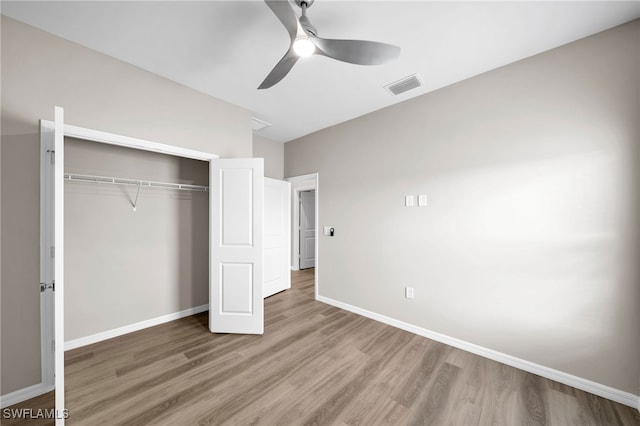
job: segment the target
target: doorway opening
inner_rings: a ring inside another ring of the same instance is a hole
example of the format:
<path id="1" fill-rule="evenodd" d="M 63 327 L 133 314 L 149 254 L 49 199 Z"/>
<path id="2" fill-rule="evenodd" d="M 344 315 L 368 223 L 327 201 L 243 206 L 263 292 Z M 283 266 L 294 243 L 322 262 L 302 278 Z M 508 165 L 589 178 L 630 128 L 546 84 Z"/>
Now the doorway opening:
<path id="1" fill-rule="evenodd" d="M 292 281 L 301 278 L 307 280 L 303 277 L 313 276 L 314 290 L 314 298 L 318 298 L 320 281 L 319 281 L 320 262 L 318 249 L 319 243 L 318 233 L 319 227 L 319 173 L 314 173 L 286 178 L 285 180 L 291 183 L 292 199 L 292 242 L 291 259 Z M 300 252 L 302 234 L 302 243 L 307 244 L 307 253 L 312 255 L 313 263 L 307 262 L 301 262 Z M 310 223 L 306 225 L 309 230 L 305 233 L 301 233 L 301 210 L 307 210 L 303 213 L 304 217 Z M 306 209 L 301 209 L 301 203 L 304 198 L 308 199 Z M 308 211 L 311 207 L 312 211 Z"/>
<path id="2" fill-rule="evenodd" d="M 299 270 L 307 269 L 315 267 L 315 241 L 316 237 L 315 218 L 315 190 L 300 191 L 299 198 L 299 251 L 298 255 L 299 261 Z"/>

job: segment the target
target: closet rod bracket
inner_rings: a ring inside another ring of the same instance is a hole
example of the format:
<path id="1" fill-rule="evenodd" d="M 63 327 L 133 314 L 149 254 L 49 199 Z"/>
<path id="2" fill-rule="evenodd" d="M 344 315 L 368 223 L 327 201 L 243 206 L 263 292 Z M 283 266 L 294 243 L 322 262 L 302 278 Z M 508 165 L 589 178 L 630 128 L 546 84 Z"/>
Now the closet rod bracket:
<path id="1" fill-rule="evenodd" d="M 133 203 L 133 211 L 136 211 L 136 209 L 140 192 L 141 184 L 143 183 L 139 182 L 138 182 L 137 186 L 137 190 L 135 200 Z"/>

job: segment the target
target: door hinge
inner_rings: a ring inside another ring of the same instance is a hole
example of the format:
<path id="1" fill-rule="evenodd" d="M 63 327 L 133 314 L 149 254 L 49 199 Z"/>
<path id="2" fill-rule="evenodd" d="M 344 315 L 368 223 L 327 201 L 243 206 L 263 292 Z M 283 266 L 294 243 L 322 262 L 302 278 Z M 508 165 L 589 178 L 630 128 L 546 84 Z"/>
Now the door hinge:
<path id="1" fill-rule="evenodd" d="M 55 258 L 55 246 L 51 246 L 50 249 L 50 256 L 51 258 Z"/>
<path id="2" fill-rule="evenodd" d="M 55 150 L 47 150 L 47 153 L 51 153 L 51 164 L 55 164 Z"/>
<path id="3" fill-rule="evenodd" d="M 53 283 L 40 283 L 40 291 L 43 292 L 47 290 L 48 289 L 52 289 L 50 290 L 55 291 L 55 282 L 51 282 Z"/>

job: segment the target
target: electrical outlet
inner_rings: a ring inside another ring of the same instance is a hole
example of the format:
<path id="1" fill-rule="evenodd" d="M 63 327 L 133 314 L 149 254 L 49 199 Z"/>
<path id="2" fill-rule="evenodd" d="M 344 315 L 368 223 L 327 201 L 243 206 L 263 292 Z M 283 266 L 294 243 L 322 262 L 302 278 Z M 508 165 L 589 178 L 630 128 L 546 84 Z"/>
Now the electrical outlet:
<path id="1" fill-rule="evenodd" d="M 405 297 L 408 299 L 414 299 L 414 288 L 412 287 L 405 287 Z"/>

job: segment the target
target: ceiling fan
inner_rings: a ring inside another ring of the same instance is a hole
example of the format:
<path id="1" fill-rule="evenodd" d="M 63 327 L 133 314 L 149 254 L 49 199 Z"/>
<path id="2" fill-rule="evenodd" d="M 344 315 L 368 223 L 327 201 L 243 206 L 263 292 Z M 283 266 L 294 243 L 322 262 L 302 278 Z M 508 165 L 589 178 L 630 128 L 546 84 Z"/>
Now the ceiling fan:
<path id="1" fill-rule="evenodd" d="M 265 2 L 288 31 L 291 41 L 289 49 L 257 89 L 266 89 L 275 85 L 287 75 L 299 58 L 314 54 L 324 56 L 345 62 L 361 65 L 377 65 L 386 63 L 396 59 L 400 53 L 400 48 L 392 45 L 373 41 L 329 39 L 324 39 L 317 36 L 317 31 L 306 16 L 306 10 L 313 4 L 315 0 L 295 0 L 295 2 L 302 10 L 301 17 L 297 19 L 293 9 L 288 0 L 265 0 Z"/>

